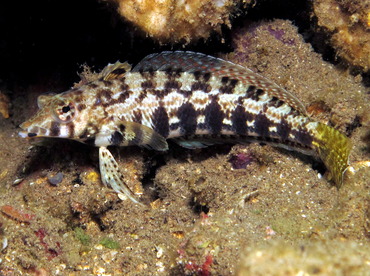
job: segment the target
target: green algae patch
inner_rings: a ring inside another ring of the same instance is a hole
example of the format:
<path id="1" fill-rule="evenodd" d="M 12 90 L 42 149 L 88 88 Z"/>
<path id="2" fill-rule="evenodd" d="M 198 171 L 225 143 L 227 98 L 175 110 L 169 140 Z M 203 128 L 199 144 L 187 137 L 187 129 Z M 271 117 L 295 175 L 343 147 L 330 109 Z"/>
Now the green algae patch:
<path id="1" fill-rule="evenodd" d="M 100 241 L 100 244 L 107 248 L 112 249 L 118 249 L 120 248 L 120 244 L 116 241 L 113 240 L 113 239 L 106 237 L 104 238 Z"/>
<path id="2" fill-rule="evenodd" d="M 82 245 L 86 246 L 90 244 L 91 239 L 89 235 L 87 235 L 83 229 L 79 227 L 78 227 L 74 229 L 74 233 L 77 240 L 78 239 L 81 243 Z"/>

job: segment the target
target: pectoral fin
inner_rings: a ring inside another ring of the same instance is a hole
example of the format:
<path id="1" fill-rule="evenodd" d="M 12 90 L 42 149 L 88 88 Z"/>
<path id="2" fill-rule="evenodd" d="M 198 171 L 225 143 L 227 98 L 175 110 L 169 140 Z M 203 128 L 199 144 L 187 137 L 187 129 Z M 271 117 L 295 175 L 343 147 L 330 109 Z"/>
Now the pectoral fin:
<path id="1" fill-rule="evenodd" d="M 166 139 L 161 135 L 156 132 L 151 128 L 138 123 L 127 121 L 119 121 L 115 127 L 115 129 L 107 129 L 103 131 L 97 135 L 95 141 L 95 145 L 99 147 L 105 147 L 110 145 L 123 146 L 129 146 L 134 145 L 141 146 L 152 149 L 160 151 L 164 151 L 168 149 L 168 145 Z"/>
<path id="2" fill-rule="evenodd" d="M 132 122 L 123 122 L 124 129 L 122 131 L 124 135 L 124 140 L 126 140 L 128 144 L 126 145 L 136 145 L 148 147 L 155 150 L 162 151 L 168 150 L 168 145 L 166 139 L 161 135 L 156 132 L 153 129 L 138 123 Z"/>
<path id="3" fill-rule="evenodd" d="M 145 205 L 141 203 L 136 199 L 135 195 L 125 183 L 124 178 L 120 170 L 117 163 L 112 155 L 109 150 L 105 147 L 99 147 L 99 160 L 101 177 L 102 181 L 106 186 L 110 187 L 119 194 L 123 194 L 135 203 L 145 206 Z"/>

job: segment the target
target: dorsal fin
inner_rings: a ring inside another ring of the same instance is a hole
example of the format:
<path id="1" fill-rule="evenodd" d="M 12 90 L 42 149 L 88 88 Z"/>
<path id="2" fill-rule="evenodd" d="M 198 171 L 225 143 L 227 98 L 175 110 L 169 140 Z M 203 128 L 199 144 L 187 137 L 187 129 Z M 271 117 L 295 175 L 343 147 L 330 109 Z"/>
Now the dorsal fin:
<path id="1" fill-rule="evenodd" d="M 124 63 L 117 61 L 116 63 L 112 64 L 108 64 L 100 73 L 101 78 L 104 80 L 106 80 L 119 79 L 129 71 L 131 70 L 131 65 L 126 62 Z"/>
<path id="2" fill-rule="evenodd" d="M 247 68 L 219 58 L 217 58 L 200 53 L 185 51 L 187 52 L 179 51 L 172 52 L 170 51 L 165 51 L 165 52 L 148 55 L 133 68 L 132 72 L 161 71 L 176 71 L 192 73 L 196 72 L 205 73 L 210 73 L 217 78 L 221 78 L 225 77 L 238 80 L 247 87 L 252 86 L 265 90 L 271 97 L 276 97 L 282 101 L 286 102 L 290 106 L 301 113 L 306 115 L 306 111 L 304 106 L 294 95 L 258 74 Z"/>

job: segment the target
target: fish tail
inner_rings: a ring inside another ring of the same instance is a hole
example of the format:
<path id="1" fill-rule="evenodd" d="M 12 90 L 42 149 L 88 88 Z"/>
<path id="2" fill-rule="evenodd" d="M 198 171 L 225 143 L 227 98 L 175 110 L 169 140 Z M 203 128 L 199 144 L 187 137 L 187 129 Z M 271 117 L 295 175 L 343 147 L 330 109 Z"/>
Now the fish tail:
<path id="1" fill-rule="evenodd" d="M 344 173 L 348 167 L 348 160 L 350 152 L 352 145 L 350 139 L 343 134 L 337 130 L 333 128 L 322 123 L 317 123 L 315 130 L 313 145 L 318 153 L 319 156 L 324 163 L 327 168 L 331 173 L 334 181 L 339 188 L 342 185 Z"/>

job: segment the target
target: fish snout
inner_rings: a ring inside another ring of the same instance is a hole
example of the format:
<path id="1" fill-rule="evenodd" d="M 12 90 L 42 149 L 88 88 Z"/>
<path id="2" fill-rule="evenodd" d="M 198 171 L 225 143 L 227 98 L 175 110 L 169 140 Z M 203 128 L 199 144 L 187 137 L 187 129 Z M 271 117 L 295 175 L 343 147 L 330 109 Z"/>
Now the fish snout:
<path id="1" fill-rule="evenodd" d="M 44 136 L 47 134 L 47 130 L 46 129 L 28 124 L 26 122 L 20 125 L 21 130 L 22 129 L 18 134 L 20 137 L 25 138 L 37 137 Z"/>

